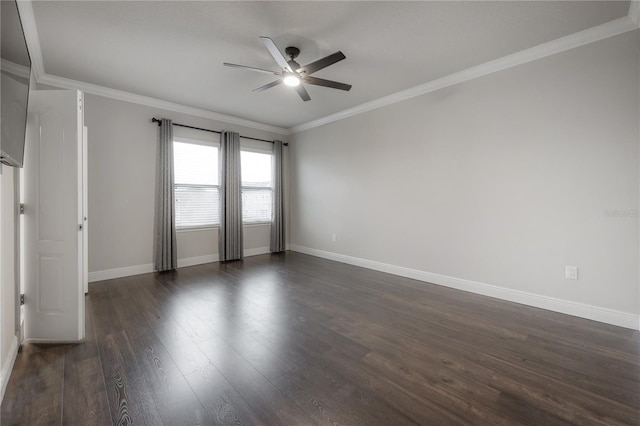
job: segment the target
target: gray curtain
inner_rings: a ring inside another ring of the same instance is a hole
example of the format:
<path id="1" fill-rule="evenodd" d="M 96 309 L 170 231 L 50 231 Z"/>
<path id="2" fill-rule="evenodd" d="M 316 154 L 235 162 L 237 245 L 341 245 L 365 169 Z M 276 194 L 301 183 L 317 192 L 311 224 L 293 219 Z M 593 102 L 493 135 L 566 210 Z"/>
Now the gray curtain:
<path id="1" fill-rule="evenodd" d="M 243 237 L 242 212 L 240 138 L 238 133 L 224 131 L 221 135 L 219 163 L 220 177 L 220 205 L 221 213 L 219 235 L 219 255 L 220 261 L 238 260 L 243 258 Z"/>
<path id="2" fill-rule="evenodd" d="M 171 120 L 161 119 L 157 169 L 156 190 L 154 252 L 154 268 L 158 271 L 172 270 L 177 268 L 177 250 L 175 220 L 174 189 L 173 140 L 173 126 Z"/>
<path id="3" fill-rule="evenodd" d="M 283 159 L 284 145 L 282 141 L 275 140 L 273 146 L 273 197 L 270 248 L 270 252 L 281 252 L 285 250 L 285 237 L 284 214 L 284 197 L 283 166 L 282 168 Z"/>

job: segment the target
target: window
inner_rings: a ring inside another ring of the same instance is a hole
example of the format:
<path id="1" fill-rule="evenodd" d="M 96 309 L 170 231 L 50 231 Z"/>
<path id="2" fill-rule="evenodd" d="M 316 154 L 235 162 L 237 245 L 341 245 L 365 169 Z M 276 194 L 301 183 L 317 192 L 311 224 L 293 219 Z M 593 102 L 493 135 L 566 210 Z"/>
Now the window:
<path id="1" fill-rule="evenodd" d="M 242 195 L 243 223 L 262 223 L 271 221 L 272 203 L 272 154 L 242 150 L 241 155 L 242 191 Z"/>
<path id="2" fill-rule="evenodd" d="M 181 229 L 217 226 L 220 222 L 219 191 L 218 153 L 218 147 L 194 141 L 185 142 L 181 141 L 174 141 L 174 169 L 176 228 Z"/>
<path id="3" fill-rule="evenodd" d="M 196 140 L 175 138 L 174 143 L 174 176 L 176 225 L 176 229 L 187 229 L 219 226 L 220 222 L 219 177 L 218 148 L 215 144 Z M 272 154 L 260 151 L 256 146 L 241 150 L 242 192 L 243 224 L 271 222 L 272 202 Z"/>

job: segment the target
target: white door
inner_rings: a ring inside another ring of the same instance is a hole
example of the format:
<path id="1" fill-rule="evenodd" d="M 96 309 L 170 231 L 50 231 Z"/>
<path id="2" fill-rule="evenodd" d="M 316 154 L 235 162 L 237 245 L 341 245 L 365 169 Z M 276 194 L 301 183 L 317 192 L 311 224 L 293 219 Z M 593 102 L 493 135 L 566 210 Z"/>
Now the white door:
<path id="1" fill-rule="evenodd" d="M 29 114 L 24 166 L 25 176 L 25 341 L 70 342 L 84 339 L 84 293 L 83 276 L 84 270 L 83 229 L 83 155 L 82 151 L 83 129 L 83 97 L 81 92 L 70 90 L 32 91 L 29 101 Z"/>
<path id="2" fill-rule="evenodd" d="M 82 192 L 83 202 L 83 210 L 82 214 L 83 222 L 83 278 L 82 276 L 84 293 L 88 293 L 88 215 L 88 138 L 88 130 L 86 126 L 83 127 L 82 148 L 82 184 L 83 188 Z"/>

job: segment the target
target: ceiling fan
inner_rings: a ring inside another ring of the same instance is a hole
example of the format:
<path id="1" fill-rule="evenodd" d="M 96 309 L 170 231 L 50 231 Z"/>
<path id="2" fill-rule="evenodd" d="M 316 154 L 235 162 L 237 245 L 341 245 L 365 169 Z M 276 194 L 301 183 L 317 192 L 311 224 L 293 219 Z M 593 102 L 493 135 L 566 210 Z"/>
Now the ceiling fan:
<path id="1" fill-rule="evenodd" d="M 264 45 L 281 69 L 281 71 L 274 71 L 253 67 L 229 63 L 224 62 L 224 66 L 240 68 L 263 73 L 275 75 L 281 77 L 276 80 L 252 91 L 256 92 L 260 92 L 283 83 L 288 86 L 294 87 L 298 94 L 305 102 L 311 99 L 308 93 L 301 83 L 305 83 L 347 91 L 351 89 L 352 85 L 314 77 L 310 75 L 346 58 L 344 54 L 340 51 L 313 62 L 304 66 L 300 66 L 295 60 L 301 51 L 296 47 L 289 46 L 285 49 L 285 53 L 290 59 L 287 61 L 281 53 L 271 38 L 264 36 L 260 36 L 260 39 Z"/>

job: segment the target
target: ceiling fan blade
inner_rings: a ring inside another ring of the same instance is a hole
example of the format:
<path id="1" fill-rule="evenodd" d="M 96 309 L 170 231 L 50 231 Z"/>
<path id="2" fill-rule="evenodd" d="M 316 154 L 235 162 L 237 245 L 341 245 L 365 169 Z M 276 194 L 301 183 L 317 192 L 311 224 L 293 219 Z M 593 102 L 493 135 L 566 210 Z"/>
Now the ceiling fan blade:
<path id="1" fill-rule="evenodd" d="M 253 90 L 253 92 L 260 92 L 275 86 L 276 86 L 283 82 L 281 81 L 283 80 L 279 79 L 272 82 L 262 86 L 258 88 Z"/>
<path id="2" fill-rule="evenodd" d="M 259 36 L 260 39 L 276 62 L 281 68 L 286 70 L 292 73 L 292 71 L 287 62 L 287 61 L 281 53 L 271 38 L 264 36 Z"/>
<path id="3" fill-rule="evenodd" d="M 222 64 L 225 66 L 250 70 L 273 75 L 281 75 L 281 73 L 269 70 L 253 67 L 236 64 L 230 63 L 226 63 L 226 62 Z"/>
<path id="4" fill-rule="evenodd" d="M 306 65 L 295 71 L 307 76 L 319 70 L 329 66 L 346 58 L 346 56 L 340 51 Z"/>
<path id="5" fill-rule="evenodd" d="M 308 93 L 304 87 L 301 84 L 295 87 L 295 88 L 300 97 L 305 101 L 305 102 L 310 100 L 311 99 Z"/>
<path id="6" fill-rule="evenodd" d="M 327 87 L 341 90 L 348 91 L 352 88 L 352 85 L 334 81 L 319 78 L 311 76 L 303 77 L 304 82 L 309 84 Z"/>

